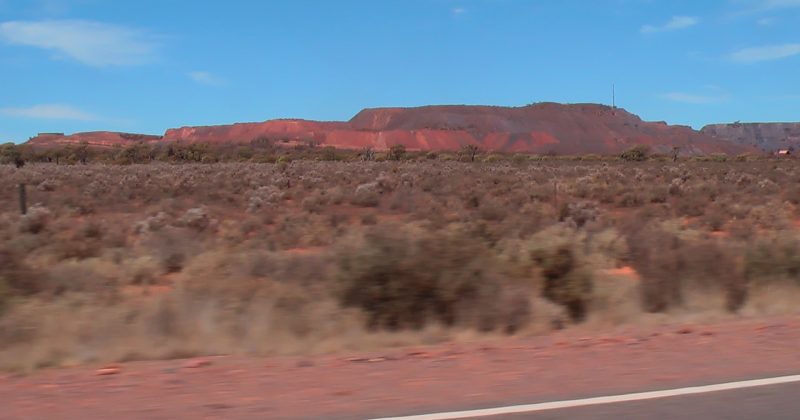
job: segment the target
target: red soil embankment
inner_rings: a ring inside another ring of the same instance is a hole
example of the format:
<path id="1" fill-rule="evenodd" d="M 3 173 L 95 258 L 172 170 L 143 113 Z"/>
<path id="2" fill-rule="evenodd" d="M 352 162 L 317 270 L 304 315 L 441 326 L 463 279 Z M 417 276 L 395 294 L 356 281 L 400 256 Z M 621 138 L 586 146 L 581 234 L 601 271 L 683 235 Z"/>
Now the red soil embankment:
<path id="1" fill-rule="evenodd" d="M 370 354 L 277 358 L 216 357 L 200 359 L 125 363 L 118 365 L 46 370 L 27 376 L 0 376 L 0 397 L 4 418 L 72 418 L 113 417 L 118 419 L 223 417 L 231 419 L 282 418 L 363 418 L 474 407 L 483 407 L 563 399 L 579 396 L 607 395 L 791 374 L 800 369 L 800 354 L 795 350 L 800 337 L 800 318 L 792 317 L 726 322 L 709 325 L 676 325 L 653 328 L 627 328 L 603 335 L 581 335 L 576 331 L 529 338 L 511 338 L 471 343 L 452 343 L 420 348 L 399 349 Z"/>

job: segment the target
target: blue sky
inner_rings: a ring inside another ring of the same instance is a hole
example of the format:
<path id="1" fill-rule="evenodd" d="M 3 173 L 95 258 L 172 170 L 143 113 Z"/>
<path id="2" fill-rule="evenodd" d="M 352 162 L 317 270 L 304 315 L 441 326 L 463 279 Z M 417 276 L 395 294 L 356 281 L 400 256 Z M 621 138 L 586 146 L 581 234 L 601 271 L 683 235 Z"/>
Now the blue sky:
<path id="1" fill-rule="evenodd" d="M 617 104 L 647 119 L 700 127 L 707 123 L 739 121 L 800 121 L 800 0 L 287 0 L 283 1 L 81 0 L 0 0 L 0 140 L 23 141 L 40 131 L 110 130 L 161 134 L 168 127 L 217 124 L 287 117 L 344 121 L 364 107 L 439 104 L 483 104 L 517 106 L 540 101 L 610 103 L 612 83 L 616 84 Z"/>

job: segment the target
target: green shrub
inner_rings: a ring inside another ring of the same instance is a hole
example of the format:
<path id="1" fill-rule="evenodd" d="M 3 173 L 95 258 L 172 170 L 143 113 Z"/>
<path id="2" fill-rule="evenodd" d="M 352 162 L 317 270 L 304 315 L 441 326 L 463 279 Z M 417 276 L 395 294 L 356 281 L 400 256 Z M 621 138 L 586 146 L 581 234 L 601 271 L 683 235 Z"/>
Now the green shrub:
<path id="1" fill-rule="evenodd" d="M 643 145 L 637 145 L 621 153 L 620 158 L 625 161 L 643 161 L 647 160 L 650 150 L 649 146 Z"/>
<path id="2" fill-rule="evenodd" d="M 519 153 L 517 153 L 512 156 L 512 161 L 517 164 L 525 163 L 525 162 L 529 161 L 529 156 L 525 154 Z"/>
<path id="3" fill-rule="evenodd" d="M 22 157 L 21 153 L 18 147 L 13 143 L 6 143 L 4 144 L 0 144 L 0 164 L 7 164 L 14 163 Z"/>
<path id="4" fill-rule="evenodd" d="M 729 158 L 728 154 L 722 153 L 713 153 L 708 157 L 712 160 L 710 161 L 719 162 L 727 162 Z"/>
<path id="5" fill-rule="evenodd" d="M 276 157 L 272 153 L 268 152 L 259 152 L 261 153 L 256 153 L 251 156 L 249 160 L 254 163 L 276 163 Z"/>
<path id="6" fill-rule="evenodd" d="M 327 146 L 322 149 L 320 156 L 320 159 L 324 161 L 335 161 L 340 160 L 339 156 L 336 149 L 332 146 Z"/>

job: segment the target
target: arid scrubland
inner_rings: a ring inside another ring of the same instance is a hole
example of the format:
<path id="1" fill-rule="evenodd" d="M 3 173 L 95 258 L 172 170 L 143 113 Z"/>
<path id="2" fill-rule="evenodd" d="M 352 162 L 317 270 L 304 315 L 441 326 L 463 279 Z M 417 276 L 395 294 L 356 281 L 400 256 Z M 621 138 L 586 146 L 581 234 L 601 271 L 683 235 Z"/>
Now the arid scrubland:
<path id="1" fill-rule="evenodd" d="M 26 370 L 91 362 L 235 353 L 262 354 L 316 353 L 435 342 L 466 336 L 545 333 L 578 325 L 601 328 L 626 323 L 796 312 L 800 294 L 800 170 L 795 160 L 716 162 L 531 161 L 520 159 L 474 163 L 422 159 L 416 162 L 316 162 L 112 165 L 29 164 L 20 169 L 0 165 L 0 369 Z M 20 216 L 17 194 L 20 182 L 27 185 L 28 213 Z"/>

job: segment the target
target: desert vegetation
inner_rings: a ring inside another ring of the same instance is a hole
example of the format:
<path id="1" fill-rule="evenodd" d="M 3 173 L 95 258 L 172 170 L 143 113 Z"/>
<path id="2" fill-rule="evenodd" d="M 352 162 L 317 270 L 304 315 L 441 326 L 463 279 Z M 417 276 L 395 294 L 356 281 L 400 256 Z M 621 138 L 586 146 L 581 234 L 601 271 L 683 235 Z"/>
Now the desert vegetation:
<path id="1" fill-rule="evenodd" d="M 23 150 L 27 164 L 18 168 L 12 162 L 20 155 L 8 149 L 0 169 L 0 368 L 23 370 L 92 362 L 236 353 L 261 354 L 315 353 L 435 342 L 465 335 L 543 334 L 555 329 L 696 318 L 795 312 L 800 294 L 800 169 L 793 160 L 735 158 L 680 159 L 649 156 L 643 148 L 619 158 L 586 157 L 568 159 L 478 154 L 476 149 L 457 154 L 414 154 L 398 148 L 371 160 L 327 148 L 305 161 L 269 148 L 225 151 L 244 160 L 215 158 L 200 146 L 172 151 L 118 150 L 102 159 L 81 149 L 59 154 L 59 163 Z M 26 184 L 28 209 L 22 216 L 18 202 L 18 184 Z"/>

